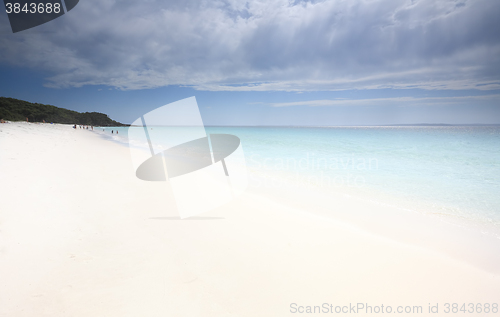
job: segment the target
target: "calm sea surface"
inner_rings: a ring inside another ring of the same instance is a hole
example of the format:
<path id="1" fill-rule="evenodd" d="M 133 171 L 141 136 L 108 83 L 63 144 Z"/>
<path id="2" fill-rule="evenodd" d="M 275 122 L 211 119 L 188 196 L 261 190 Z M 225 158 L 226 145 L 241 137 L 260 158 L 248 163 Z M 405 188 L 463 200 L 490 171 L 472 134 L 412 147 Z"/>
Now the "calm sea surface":
<path id="1" fill-rule="evenodd" d="M 241 139 L 247 166 L 254 174 L 274 176 L 268 183 L 259 182 L 259 186 L 287 186 L 295 182 L 307 185 L 320 187 L 324 190 L 340 191 L 398 205 L 407 209 L 414 209 L 422 212 L 440 214 L 494 225 L 500 228 L 500 127 L 344 127 L 322 128 L 260 127 L 206 127 L 207 133 L 223 133 L 234 134 Z M 104 128 L 104 134 L 118 141 L 126 142 L 127 128 Z M 118 137 L 111 130 L 120 131 Z"/>

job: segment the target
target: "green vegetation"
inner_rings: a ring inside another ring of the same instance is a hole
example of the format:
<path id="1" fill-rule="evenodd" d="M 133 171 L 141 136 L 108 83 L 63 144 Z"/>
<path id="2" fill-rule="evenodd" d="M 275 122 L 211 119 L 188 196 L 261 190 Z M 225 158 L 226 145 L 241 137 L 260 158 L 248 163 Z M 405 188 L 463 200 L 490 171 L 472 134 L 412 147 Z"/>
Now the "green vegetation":
<path id="1" fill-rule="evenodd" d="M 11 121 L 25 121 L 27 117 L 30 122 L 41 122 L 44 120 L 48 123 L 57 123 L 82 125 L 101 126 L 127 126 L 127 125 L 111 120 L 106 114 L 95 112 L 89 112 L 81 113 L 74 111 L 49 105 L 39 104 L 11 98 L 0 97 L 0 119 Z"/>

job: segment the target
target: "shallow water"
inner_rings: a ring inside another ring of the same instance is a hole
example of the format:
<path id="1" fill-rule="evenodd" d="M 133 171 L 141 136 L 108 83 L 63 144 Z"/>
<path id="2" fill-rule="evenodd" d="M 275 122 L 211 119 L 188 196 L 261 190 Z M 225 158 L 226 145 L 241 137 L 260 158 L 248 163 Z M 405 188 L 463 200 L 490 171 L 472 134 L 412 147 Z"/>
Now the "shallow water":
<path id="1" fill-rule="evenodd" d="M 500 227 L 500 127 L 447 126 L 443 127 L 341 127 L 319 128 L 267 127 L 206 127 L 207 133 L 225 133 L 237 135 L 241 140 L 245 155 L 247 167 L 256 175 L 267 175 L 270 182 L 253 182 L 261 186 L 285 186 L 296 183 L 311 187 L 315 186 L 324 190 L 339 191 L 369 199 L 431 214 L 437 214 Z M 116 141 L 127 143 L 127 128 L 104 128 L 104 134 Z M 110 134 L 110 130 L 119 131 L 118 135 Z M 134 142 L 130 140 L 134 146 L 146 146 Z M 168 128 L 154 127 L 158 130 Z"/>

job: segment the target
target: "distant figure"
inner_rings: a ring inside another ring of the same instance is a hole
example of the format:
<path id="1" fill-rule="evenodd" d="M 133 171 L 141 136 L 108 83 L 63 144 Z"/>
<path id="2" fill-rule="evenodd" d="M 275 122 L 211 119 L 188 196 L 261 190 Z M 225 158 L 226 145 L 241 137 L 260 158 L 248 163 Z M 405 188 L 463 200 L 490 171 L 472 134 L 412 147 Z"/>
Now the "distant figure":
<path id="1" fill-rule="evenodd" d="M 88 126 L 86 128 L 88 131 Z"/>
<path id="2" fill-rule="evenodd" d="M 112 130 L 112 135 L 114 132 L 114 130 Z"/>
<path id="3" fill-rule="evenodd" d="M 26 122 L 29 122 L 28 117 L 26 117 Z"/>
<path id="4" fill-rule="evenodd" d="M 117 129 L 117 133 L 118 135 L 118 131 Z"/>
<path id="5" fill-rule="evenodd" d="M 73 128 L 76 129 L 76 125 L 77 124 L 73 125 Z"/>
<path id="6" fill-rule="evenodd" d="M 44 123 L 46 123 L 44 119 L 43 122 Z"/>
<path id="7" fill-rule="evenodd" d="M 1 118 L 0 123 L 5 123 L 4 119 L 2 119 Z"/>
<path id="8" fill-rule="evenodd" d="M 93 130 L 93 126 L 91 126 L 91 130 Z"/>

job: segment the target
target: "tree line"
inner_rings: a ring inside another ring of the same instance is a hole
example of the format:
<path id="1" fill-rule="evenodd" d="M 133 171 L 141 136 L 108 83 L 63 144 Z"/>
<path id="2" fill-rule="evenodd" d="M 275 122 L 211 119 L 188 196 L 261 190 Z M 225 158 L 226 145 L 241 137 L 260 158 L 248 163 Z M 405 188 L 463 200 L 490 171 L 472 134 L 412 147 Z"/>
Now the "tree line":
<path id="1" fill-rule="evenodd" d="M 129 126 L 110 119 L 106 114 L 96 112 L 86 112 L 82 113 L 54 106 L 20 100 L 12 98 L 0 97 L 0 119 L 11 121 L 25 121 L 26 117 L 30 122 L 40 122 L 70 124 L 97 126 Z"/>

